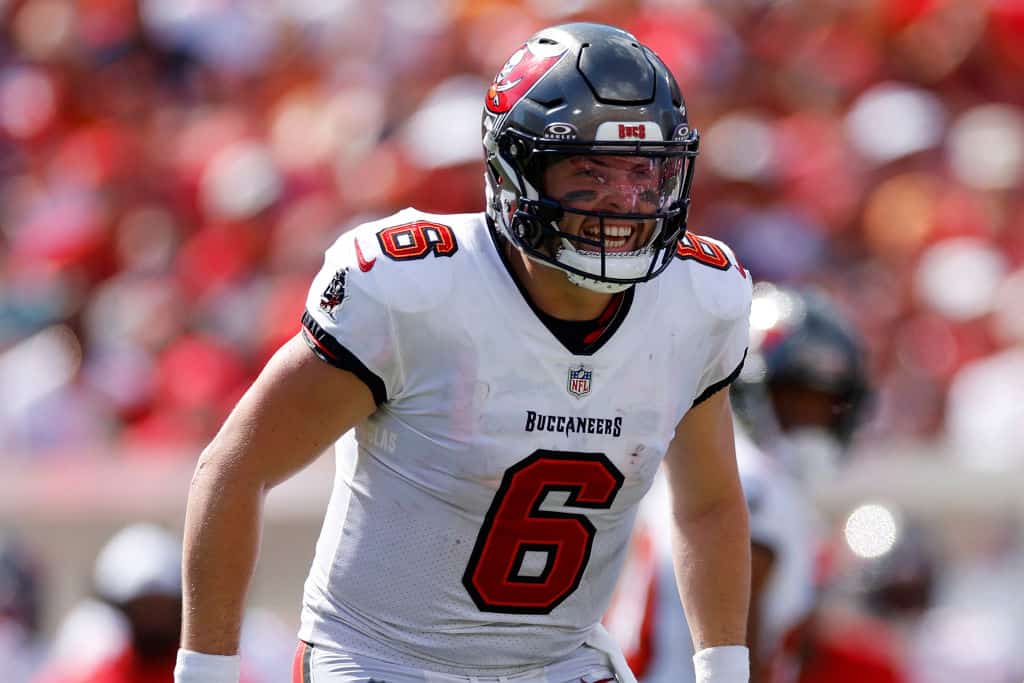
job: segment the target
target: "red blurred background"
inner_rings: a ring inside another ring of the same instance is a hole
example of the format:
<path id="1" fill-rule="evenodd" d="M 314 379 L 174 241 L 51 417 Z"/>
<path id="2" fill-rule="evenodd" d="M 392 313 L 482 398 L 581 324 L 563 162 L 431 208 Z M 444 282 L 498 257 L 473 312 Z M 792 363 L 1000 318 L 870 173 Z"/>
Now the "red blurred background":
<path id="1" fill-rule="evenodd" d="M 6 526 L 20 514 L 44 514 L 74 492 L 74 472 L 171 461 L 187 468 L 273 350 L 296 331 L 307 288 L 325 249 L 342 230 L 408 206 L 441 213 L 483 210 L 479 117 L 486 87 L 507 57 L 538 27 L 569 20 L 595 20 L 622 25 L 654 49 L 676 74 L 701 137 L 691 229 L 729 241 L 755 278 L 826 288 L 859 326 L 869 345 L 876 396 L 873 415 L 858 439 L 862 454 L 908 452 L 932 468 L 930 508 L 940 510 L 959 493 L 1017 526 L 1024 510 L 996 512 L 999 477 L 1024 467 L 1024 0 L 385 0 L 0 0 L 0 471 L 27 477 L 59 468 L 65 475 L 36 506 L 38 490 L 11 483 L 0 502 Z M 987 479 L 936 482 L 956 467 L 992 475 Z M 149 479 L 133 495 L 140 499 L 161 486 Z M 107 509 L 99 487 L 86 509 Z"/>

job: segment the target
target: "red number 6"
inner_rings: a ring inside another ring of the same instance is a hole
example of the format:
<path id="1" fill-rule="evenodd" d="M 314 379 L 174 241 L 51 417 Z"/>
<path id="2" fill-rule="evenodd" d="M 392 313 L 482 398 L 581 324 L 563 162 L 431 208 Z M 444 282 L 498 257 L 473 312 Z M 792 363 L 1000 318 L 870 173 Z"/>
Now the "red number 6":
<path id="1" fill-rule="evenodd" d="M 486 517 L 463 577 L 463 583 L 480 611 L 527 614 L 548 614 L 578 587 L 588 562 L 596 529 L 585 515 L 541 510 L 541 506 L 551 491 L 569 492 L 565 507 L 609 509 L 624 481 L 624 477 L 604 454 L 574 453 L 539 450 L 506 471 Z M 527 552 L 546 553 L 545 566 L 539 575 L 522 575 L 521 570 Z"/>
<path id="2" fill-rule="evenodd" d="M 431 253 L 437 256 L 451 257 L 459 249 L 453 231 L 449 226 L 429 221 L 421 220 L 387 228 L 378 232 L 377 236 L 382 252 L 392 259 L 398 261 L 423 259 Z"/>

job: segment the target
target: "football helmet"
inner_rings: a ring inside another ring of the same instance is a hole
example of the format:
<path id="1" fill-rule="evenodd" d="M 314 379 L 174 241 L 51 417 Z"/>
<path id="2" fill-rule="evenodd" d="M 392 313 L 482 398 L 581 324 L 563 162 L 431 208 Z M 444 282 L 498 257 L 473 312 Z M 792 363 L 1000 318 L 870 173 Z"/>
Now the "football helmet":
<path id="1" fill-rule="evenodd" d="M 895 543 L 888 552 L 876 558 L 864 560 L 855 581 L 855 592 L 859 594 L 865 605 L 879 616 L 890 619 L 905 616 L 915 616 L 929 607 L 933 602 L 940 576 L 938 547 L 936 543 L 922 523 L 910 519 L 901 511 L 897 510 L 897 523 Z"/>
<path id="2" fill-rule="evenodd" d="M 485 154 L 486 213 L 492 226 L 532 260 L 566 271 L 572 283 L 599 292 L 617 292 L 656 276 L 666 268 L 685 229 L 699 136 L 688 124 L 685 105 L 675 79 L 663 62 L 631 34 L 612 26 L 590 23 L 573 23 L 546 28 L 533 36 L 504 64 L 488 91 L 481 121 Z M 562 177 L 571 179 L 558 193 L 551 191 L 551 174 L 560 163 Z"/>
<path id="3" fill-rule="evenodd" d="M 846 444 L 864 418 L 870 395 L 863 341 L 830 300 L 820 293 L 794 290 L 761 281 L 754 289 L 751 310 L 751 340 L 747 363 L 734 390 L 738 412 L 755 423 L 773 422 L 767 429 L 790 433 L 801 427 L 816 427 L 824 429 L 841 444 Z"/>

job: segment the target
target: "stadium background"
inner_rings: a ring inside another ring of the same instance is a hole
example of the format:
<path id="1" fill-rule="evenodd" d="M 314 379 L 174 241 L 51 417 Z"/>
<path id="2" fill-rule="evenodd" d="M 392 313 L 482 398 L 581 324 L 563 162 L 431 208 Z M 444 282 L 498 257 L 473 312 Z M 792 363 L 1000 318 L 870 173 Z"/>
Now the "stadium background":
<path id="1" fill-rule="evenodd" d="M 543 25 L 573 19 L 605 21 L 631 29 L 675 71 L 702 139 L 691 229 L 728 240 L 755 278 L 823 287 L 858 324 L 869 347 L 875 395 L 873 411 L 840 478 L 816 492 L 840 537 L 850 511 L 865 501 L 882 501 L 902 518 L 918 520 L 935 539 L 942 578 L 978 618 L 953 627 L 953 642 L 1022 642 L 1024 606 L 1018 591 L 1024 479 L 1024 15 L 1022 0 L 645 0 L 388 0 L 370 3 L 334 0 L 0 0 L 0 526 L 18 536 L 39 557 L 45 582 L 45 633 L 52 635 L 67 607 L 88 593 L 92 560 L 103 541 L 124 523 L 144 518 L 180 530 L 189 474 L 199 451 L 274 348 L 296 331 L 306 289 L 326 246 L 345 228 L 407 206 L 438 212 L 482 210 L 479 113 L 488 82 L 524 38 Z M 264 547 L 252 595 L 290 630 L 328 488 L 331 463 L 325 458 L 271 496 Z"/>

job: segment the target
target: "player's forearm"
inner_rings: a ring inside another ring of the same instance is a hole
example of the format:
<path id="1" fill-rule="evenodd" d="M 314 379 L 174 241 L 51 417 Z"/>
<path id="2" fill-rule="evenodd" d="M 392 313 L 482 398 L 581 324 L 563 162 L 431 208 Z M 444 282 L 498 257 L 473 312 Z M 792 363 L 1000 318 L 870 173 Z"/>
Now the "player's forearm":
<path id="1" fill-rule="evenodd" d="M 258 554 L 264 489 L 260 483 L 234 472 L 221 461 L 212 445 L 203 455 L 191 484 L 185 524 L 183 570 L 184 607 L 182 637 L 182 648 L 212 654 L 233 654 L 237 653 L 245 597 Z"/>
<path id="2" fill-rule="evenodd" d="M 676 511 L 675 565 L 677 580 L 696 650 L 721 645 L 739 645 L 745 642 L 750 589 L 750 545 L 747 509 L 741 492 L 695 514 Z"/>

